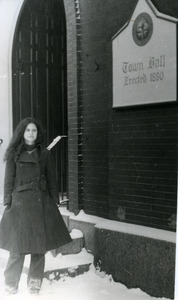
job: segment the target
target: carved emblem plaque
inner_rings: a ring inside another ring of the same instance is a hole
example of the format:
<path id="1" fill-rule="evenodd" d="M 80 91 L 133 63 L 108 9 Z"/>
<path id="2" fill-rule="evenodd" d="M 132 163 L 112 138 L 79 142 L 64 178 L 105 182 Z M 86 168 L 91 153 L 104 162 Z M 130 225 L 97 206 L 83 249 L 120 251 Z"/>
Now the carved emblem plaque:
<path id="1" fill-rule="evenodd" d="M 140 13 L 142 14 L 138 15 L 133 25 L 133 31 L 132 29 L 133 38 L 136 44 L 140 46 L 142 46 L 146 45 L 149 41 L 152 35 L 153 31 L 153 22 L 151 16 L 147 13 Z"/>

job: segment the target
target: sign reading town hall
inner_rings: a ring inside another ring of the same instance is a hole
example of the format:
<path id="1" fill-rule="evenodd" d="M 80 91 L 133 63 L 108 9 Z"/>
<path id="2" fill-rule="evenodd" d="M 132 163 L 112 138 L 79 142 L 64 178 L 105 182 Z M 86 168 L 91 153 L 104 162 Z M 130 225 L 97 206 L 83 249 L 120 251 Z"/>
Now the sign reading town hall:
<path id="1" fill-rule="evenodd" d="M 150 0 L 140 0 L 138 3 L 132 16 L 128 23 L 115 35 L 112 42 L 113 54 L 113 107 L 121 107 L 133 105 L 137 105 L 168 102 L 171 101 L 176 101 L 177 95 L 177 64 L 176 49 L 177 45 L 176 36 L 176 25 L 177 19 L 162 14 L 157 11 Z"/>

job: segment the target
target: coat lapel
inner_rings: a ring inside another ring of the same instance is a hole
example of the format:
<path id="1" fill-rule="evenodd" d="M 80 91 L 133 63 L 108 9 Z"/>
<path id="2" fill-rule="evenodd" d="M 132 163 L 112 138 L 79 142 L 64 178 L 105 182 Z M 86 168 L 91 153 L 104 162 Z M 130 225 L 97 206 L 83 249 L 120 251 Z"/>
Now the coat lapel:
<path id="1" fill-rule="evenodd" d="M 21 153 L 18 161 L 20 162 L 35 163 L 39 163 L 40 159 L 39 160 L 39 156 L 38 154 L 38 159 L 35 158 L 34 155 L 30 154 L 26 151 L 25 151 Z"/>

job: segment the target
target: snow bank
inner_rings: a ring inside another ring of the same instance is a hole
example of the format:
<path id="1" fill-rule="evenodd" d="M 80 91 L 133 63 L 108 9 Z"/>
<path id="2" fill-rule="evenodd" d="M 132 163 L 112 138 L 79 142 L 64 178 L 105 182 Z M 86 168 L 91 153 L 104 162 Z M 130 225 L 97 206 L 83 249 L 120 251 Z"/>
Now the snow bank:
<path id="1" fill-rule="evenodd" d="M 23 274 L 21 279 L 18 293 L 15 295 L 7 296 L 4 294 L 3 275 L 3 271 L 0 267 L 0 299 L 3 300 L 31 300 L 35 299 L 44 300 L 57 300 L 61 299 L 66 300 L 127 300 L 159 300 L 159 298 L 152 297 L 143 292 L 139 289 L 127 289 L 123 284 L 117 283 L 113 281 L 111 276 L 97 270 L 92 265 L 89 271 L 85 273 L 74 278 L 64 276 L 58 281 L 50 281 L 44 278 L 40 294 L 37 296 L 29 295 L 26 283 L 27 279 L 27 275 Z M 166 300 L 164 297 L 162 300 Z"/>

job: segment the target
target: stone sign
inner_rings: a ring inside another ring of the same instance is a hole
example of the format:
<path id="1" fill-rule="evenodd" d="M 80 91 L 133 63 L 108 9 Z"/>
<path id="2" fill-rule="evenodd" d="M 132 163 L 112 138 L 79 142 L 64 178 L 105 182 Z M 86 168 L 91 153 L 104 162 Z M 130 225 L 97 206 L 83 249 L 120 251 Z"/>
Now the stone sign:
<path id="1" fill-rule="evenodd" d="M 176 33 L 176 25 L 177 19 L 168 16 L 160 13 L 156 9 L 150 0 L 140 0 L 137 5 L 131 18 L 127 24 L 114 36 L 112 41 L 113 57 L 113 107 L 122 107 L 126 106 L 148 104 L 168 102 L 177 100 L 177 57 L 176 50 L 177 46 Z"/>

